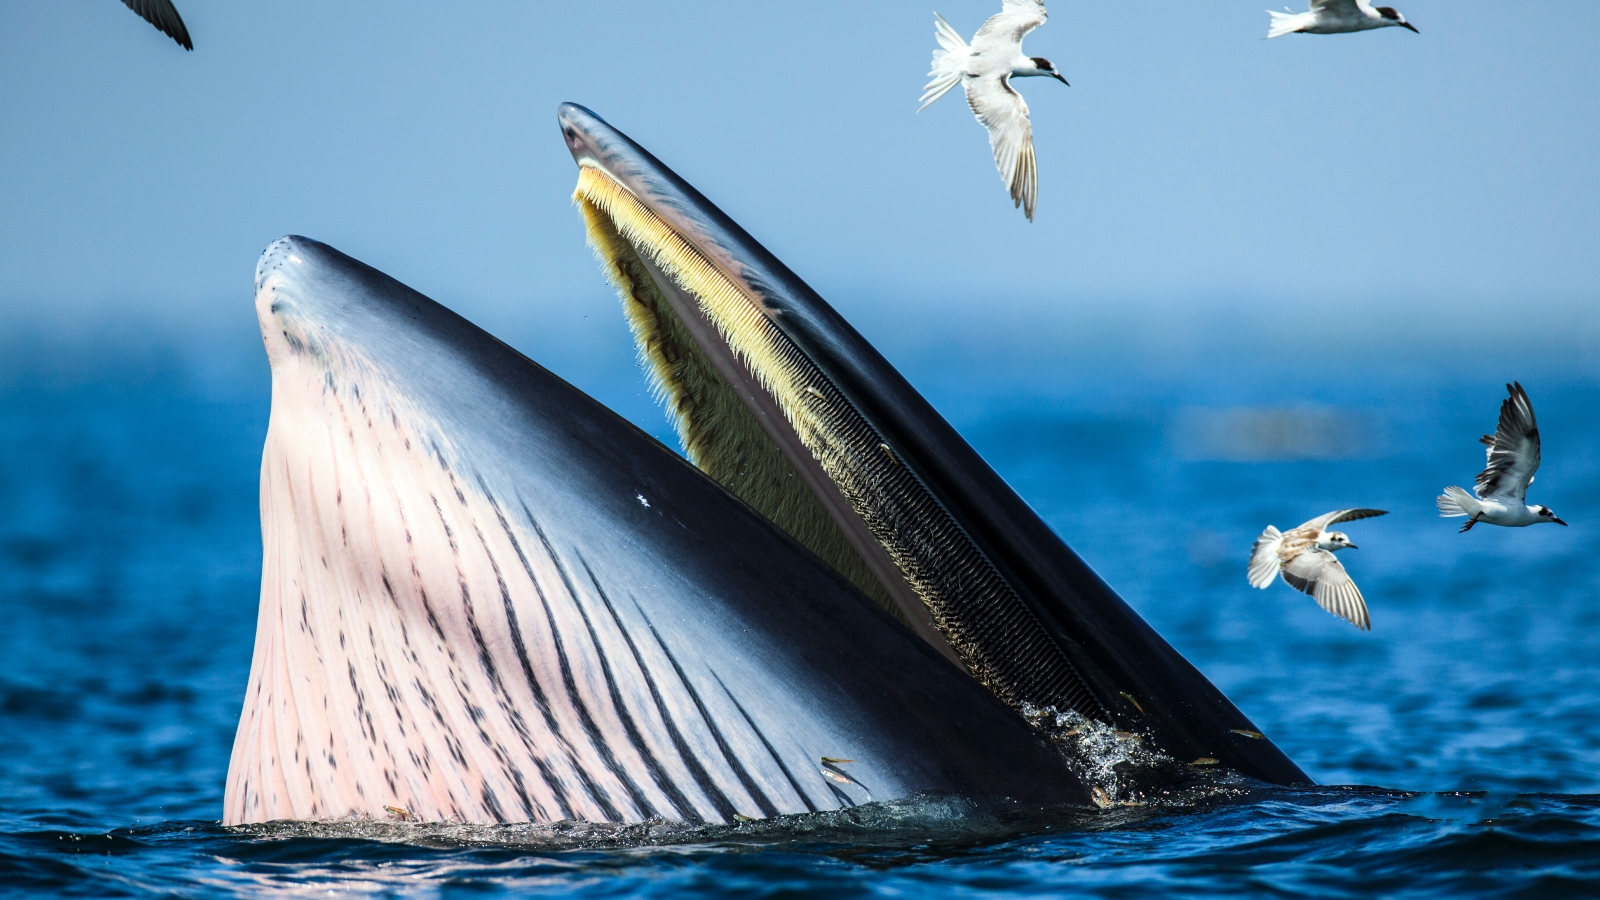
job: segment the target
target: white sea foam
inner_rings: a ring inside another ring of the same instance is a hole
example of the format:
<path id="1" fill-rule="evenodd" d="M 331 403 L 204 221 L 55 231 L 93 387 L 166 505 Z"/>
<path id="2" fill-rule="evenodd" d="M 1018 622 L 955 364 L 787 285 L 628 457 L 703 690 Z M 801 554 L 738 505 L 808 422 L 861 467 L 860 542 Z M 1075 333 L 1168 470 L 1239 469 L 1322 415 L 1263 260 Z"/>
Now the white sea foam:
<path id="1" fill-rule="evenodd" d="M 1051 739 L 1063 753 L 1069 765 L 1089 789 L 1092 801 L 1102 809 L 1145 806 L 1190 806 L 1211 798 L 1237 796 L 1254 787 L 1255 783 L 1226 768 L 1188 764 L 1155 750 L 1142 735 L 1118 730 L 1071 710 L 1062 712 L 1052 707 L 1036 707 L 1026 703 L 1022 710 L 1033 726 Z"/>

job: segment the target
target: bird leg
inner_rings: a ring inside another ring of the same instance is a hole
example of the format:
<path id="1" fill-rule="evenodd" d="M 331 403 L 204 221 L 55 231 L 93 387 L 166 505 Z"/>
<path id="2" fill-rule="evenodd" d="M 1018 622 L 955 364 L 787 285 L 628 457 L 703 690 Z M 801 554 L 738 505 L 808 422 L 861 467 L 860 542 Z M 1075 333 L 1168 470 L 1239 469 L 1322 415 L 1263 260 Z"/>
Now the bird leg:
<path id="1" fill-rule="evenodd" d="M 1482 515 L 1480 511 L 1479 513 L 1475 514 L 1459 529 L 1458 533 L 1464 533 L 1470 530 L 1477 522 Z"/>

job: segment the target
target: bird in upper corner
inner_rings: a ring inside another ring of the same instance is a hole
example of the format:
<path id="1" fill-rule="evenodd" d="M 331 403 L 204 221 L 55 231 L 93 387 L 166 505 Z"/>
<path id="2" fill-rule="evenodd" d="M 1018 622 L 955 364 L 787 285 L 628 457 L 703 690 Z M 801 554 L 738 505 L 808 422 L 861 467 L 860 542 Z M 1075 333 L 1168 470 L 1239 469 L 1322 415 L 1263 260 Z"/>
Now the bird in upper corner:
<path id="1" fill-rule="evenodd" d="M 193 44 L 185 25 L 171 0 L 121 0 L 125 5 L 187 50 L 193 50 Z"/>
<path id="2" fill-rule="evenodd" d="M 1266 590 L 1280 573 L 1285 583 L 1313 597 L 1323 609 L 1344 619 L 1362 630 L 1370 630 L 1370 617 L 1363 596 L 1334 553 L 1345 548 L 1357 549 L 1345 533 L 1326 530 L 1333 524 L 1385 515 L 1385 510 L 1355 508 L 1329 512 L 1284 533 L 1270 524 L 1255 541 L 1247 571 L 1249 582 L 1253 587 Z"/>
<path id="3" fill-rule="evenodd" d="M 1355 32 L 1393 26 L 1405 28 L 1415 33 L 1420 33 L 1395 8 L 1386 6 L 1374 7 L 1365 0 L 1311 0 L 1309 11 L 1302 13 L 1267 11 L 1271 19 L 1267 37 L 1272 38 L 1291 33 L 1330 34 Z"/>
<path id="4" fill-rule="evenodd" d="M 1446 487 L 1436 501 L 1441 517 L 1471 516 L 1459 532 L 1466 532 L 1479 522 L 1510 527 L 1521 527 L 1542 523 L 1568 524 L 1546 506 L 1526 504 L 1525 495 L 1541 462 L 1541 442 L 1531 401 L 1519 382 L 1506 385 L 1509 396 L 1502 404 L 1495 434 L 1482 436 L 1479 442 L 1487 446 L 1487 466 L 1476 478 L 1474 496 L 1457 486 Z"/>
<path id="5" fill-rule="evenodd" d="M 933 52 L 931 69 L 919 112 L 961 83 L 971 110 L 988 132 L 994 159 L 1015 206 L 1022 207 L 1028 220 L 1033 221 L 1037 189 L 1037 171 L 1028 106 L 1010 82 L 1015 77 L 1051 77 L 1068 84 L 1048 59 L 1023 55 L 1021 48 L 1022 38 L 1048 20 L 1043 0 L 1003 0 L 1002 11 L 988 19 L 979 29 L 969 45 L 941 15 L 936 14 L 936 36 L 941 48 Z"/>

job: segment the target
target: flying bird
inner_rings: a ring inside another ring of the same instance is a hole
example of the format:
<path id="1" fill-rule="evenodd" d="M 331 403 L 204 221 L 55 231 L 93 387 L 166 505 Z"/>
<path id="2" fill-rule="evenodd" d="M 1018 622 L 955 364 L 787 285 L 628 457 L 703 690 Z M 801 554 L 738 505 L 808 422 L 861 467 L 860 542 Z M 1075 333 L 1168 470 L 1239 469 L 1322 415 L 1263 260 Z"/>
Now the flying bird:
<path id="1" fill-rule="evenodd" d="M 1370 630 L 1370 618 L 1363 596 L 1334 554 L 1338 550 L 1356 547 L 1343 532 L 1326 530 L 1332 524 L 1386 515 L 1384 510 L 1355 508 L 1329 512 L 1282 534 L 1270 524 L 1255 542 L 1248 568 L 1248 579 L 1253 588 L 1266 589 L 1271 585 L 1275 575 L 1281 575 L 1285 583 L 1313 597 L 1323 609 L 1348 621 L 1360 629 Z"/>
<path id="2" fill-rule="evenodd" d="M 1330 34 L 1355 32 L 1393 26 L 1403 27 L 1415 33 L 1417 29 L 1412 25 L 1395 8 L 1384 6 L 1374 7 L 1365 0 L 1311 0 L 1309 11 L 1302 13 L 1268 11 L 1271 20 L 1267 37 L 1272 38 L 1291 33 Z"/>
<path id="3" fill-rule="evenodd" d="M 1036 206 L 1037 170 L 1027 103 L 1010 83 L 1013 77 L 1051 77 L 1068 84 L 1048 59 L 1023 55 L 1021 47 L 1022 38 L 1048 20 L 1043 0 L 1004 0 L 1002 11 L 985 21 L 968 45 L 944 18 L 936 13 L 936 36 L 941 48 L 933 52 L 932 65 L 919 112 L 959 84 L 963 84 L 966 98 L 978 121 L 987 129 L 995 162 L 1016 206 L 1021 206 L 1030 222 Z"/>
<path id="4" fill-rule="evenodd" d="M 1541 462 L 1540 438 L 1531 401 L 1520 383 L 1507 384 L 1509 396 L 1502 404 L 1495 434 L 1482 436 L 1479 441 L 1487 447 L 1487 466 L 1476 478 L 1474 497 L 1458 486 L 1446 487 L 1436 501 L 1441 517 L 1471 516 L 1459 531 L 1466 532 L 1479 522 L 1510 527 L 1521 527 L 1545 522 L 1568 525 L 1546 506 L 1526 504 L 1525 495 Z"/>
<path id="5" fill-rule="evenodd" d="M 187 50 L 193 50 L 193 45 L 189 34 L 179 14 L 171 0 L 122 0 L 125 5 Z"/>

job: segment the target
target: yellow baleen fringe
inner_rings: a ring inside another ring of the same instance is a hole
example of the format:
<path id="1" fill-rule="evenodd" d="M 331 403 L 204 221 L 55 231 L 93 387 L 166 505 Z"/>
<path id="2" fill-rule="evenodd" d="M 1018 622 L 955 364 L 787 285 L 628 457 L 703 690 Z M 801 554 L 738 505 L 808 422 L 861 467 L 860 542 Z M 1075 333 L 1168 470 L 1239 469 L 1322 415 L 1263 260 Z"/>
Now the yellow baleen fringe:
<path id="1" fill-rule="evenodd" d="M 689 460 L 796 538 L 898 618 L 905 618 L 828 512 L 799 479 L 792 465 L 720 374 L 661 295 L 639 257 L 641 253 L 694 297 L 730 346 L 769 392 L 774 380 L 763 376 L 773 368 L 774 353 L 751 353 L 745 348 L 771 346 L 770 326 L 750 299 L 627 191 L 593 168 L 583 167 L 575 199 L 585 219 L 588 238 L 619 296 L 655 393 L 672 418 Z M 717 309 L 744 313 L 732 320 L 743 325 L 743 340 L 736 340 Z M 793 407 L 780 392 L 774 392 L 793 424 Z M 709 295 L 722 299 L 715 309 L 702 298 Z M 815 454 L 814 440 L 804 442 Z"/>
<path id="2" fill-rule="evenodd" d="M 582 166 L 574 199 L 592 203 L 607 215 L 619 233 L 700 302 L 710 322 L 776 401 L 807 447 L 821 458 L 823 450 L 814 432 L 817 426 L 806 411 L 791 401 L 807 386 L 796 382 L 788 362 L 773 352 L 775 348 L 765 333 L 771 326 L 757 302 L 727 278 L 717 267 L 627 190 L 593 166 Z"/>

